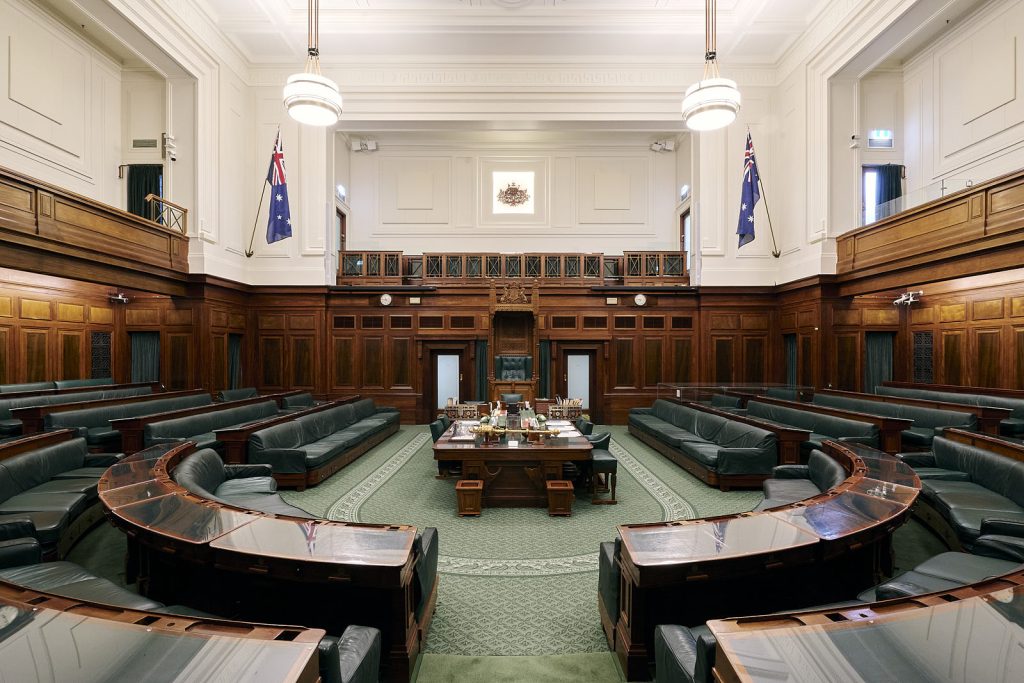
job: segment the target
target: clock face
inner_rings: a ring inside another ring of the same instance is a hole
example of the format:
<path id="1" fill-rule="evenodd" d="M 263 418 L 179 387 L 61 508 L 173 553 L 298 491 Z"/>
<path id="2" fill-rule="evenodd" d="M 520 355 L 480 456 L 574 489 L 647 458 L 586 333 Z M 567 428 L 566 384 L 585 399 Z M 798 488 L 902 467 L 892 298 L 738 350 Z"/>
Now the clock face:
<path id="1" fill-rule="evenodd" d="M 647 301 L 647 296 L 641 293 L 634 296 L 634 301 L 637 306 L 644 306 Z"/>
<path id="2" fill-rule="evenodd" d="M 389 293 L 385 293 L 380 296 L 380 301 L 381 305 L 386 306 L 390 305 L 392 302 L 392 297 Z"/>

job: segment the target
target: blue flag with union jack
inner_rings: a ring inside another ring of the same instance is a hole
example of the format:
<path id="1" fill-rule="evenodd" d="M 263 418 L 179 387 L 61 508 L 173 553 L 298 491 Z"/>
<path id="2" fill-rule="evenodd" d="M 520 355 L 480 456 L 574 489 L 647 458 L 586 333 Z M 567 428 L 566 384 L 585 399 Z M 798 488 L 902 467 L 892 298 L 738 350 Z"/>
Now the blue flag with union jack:
<path id="1" fill-rule="evenodd" d="M 292 233 L 289 202 L 287 189 L 283 149 L 280 138 L 280 131 L 278 131 L 266 180 L 271 184 L 272 196 L 269 211 L 269 216 L 267 230 L 267 244 L 291 237 Z"/>
<path id="2" fill-rule="evenodd" d="M 751 136 L 748 131 L 744 156 L 744 168 L 740 210 L 737 231 L 739 238 L 738 247 L 741 247 L 755 239 L 754 224 L 754 207 L 760 198 L 759 175 Z"/>

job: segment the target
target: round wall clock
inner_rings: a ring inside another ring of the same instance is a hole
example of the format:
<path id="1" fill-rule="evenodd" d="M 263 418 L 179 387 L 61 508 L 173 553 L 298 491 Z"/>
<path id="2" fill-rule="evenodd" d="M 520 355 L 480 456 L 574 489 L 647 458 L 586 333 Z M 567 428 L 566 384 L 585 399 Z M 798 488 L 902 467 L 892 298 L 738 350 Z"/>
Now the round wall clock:
<path id="1" fill-rule="evenodd" d="M 646 305 L 647 301 L 647 296 L 641 293 L 637 293 L 634 298 L 634 303 L 638 306 L 642 306 Z"/>
<path id="2" fill-rule="evenodd" d="M 392 296 L 387 293 L 383 293 L 380 297 L 380 304 L 383 306 L 389 306 L 392 302 Z"/>

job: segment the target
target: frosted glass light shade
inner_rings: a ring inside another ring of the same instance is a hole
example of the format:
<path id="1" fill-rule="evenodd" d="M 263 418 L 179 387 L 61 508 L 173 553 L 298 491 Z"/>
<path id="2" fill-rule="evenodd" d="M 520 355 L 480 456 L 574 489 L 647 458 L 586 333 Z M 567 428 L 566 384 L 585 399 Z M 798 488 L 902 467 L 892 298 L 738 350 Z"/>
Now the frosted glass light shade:
<path id="1" fill-rule="evenodd" d="M 734 121 L 741 105 L 741 96 L 734 81 L 723 78 L 708 78 L 691 85 L 686 91 L 682 104 L 682 114 L 688 129 L 699 131 L 707 131 L 725 127 Z"/>
<path id="2" fill-rule="evenodd" d="M 318 74 L 305 72 L 290 75 L 283 90 L 283 100 L 290 116 L 300 123 L 315 126 L 330 126 L 337 122 L 342 111 L 342 99 L 337 86 L 333 81 Z"/>

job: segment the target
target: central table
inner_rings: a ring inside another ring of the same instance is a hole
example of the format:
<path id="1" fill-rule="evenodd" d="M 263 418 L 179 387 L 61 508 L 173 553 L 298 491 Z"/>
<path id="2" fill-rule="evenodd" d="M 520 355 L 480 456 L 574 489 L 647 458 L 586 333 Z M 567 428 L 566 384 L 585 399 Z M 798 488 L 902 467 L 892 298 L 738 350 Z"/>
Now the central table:
<path id="1" fill-rule="evenodd" d="M 542 442 L 519 441 L 517 447 L 510 446 L 507 437 L 496 443 L 477 443 L 472 438 L 464 441 L 466 430 L 457 422 L 434 443 L 434 459 L 440 461 L 454 461 L 461 464 L 461 479 L 476 479 L 484 481 L 483 501 L 484 507 L 546 507 L 548 503 L 545 481 L 563 478 L 563 465 L 568 462 L 587 463 L 591 460 L 592 444 L 583 436 L 550 438 Z"/>

